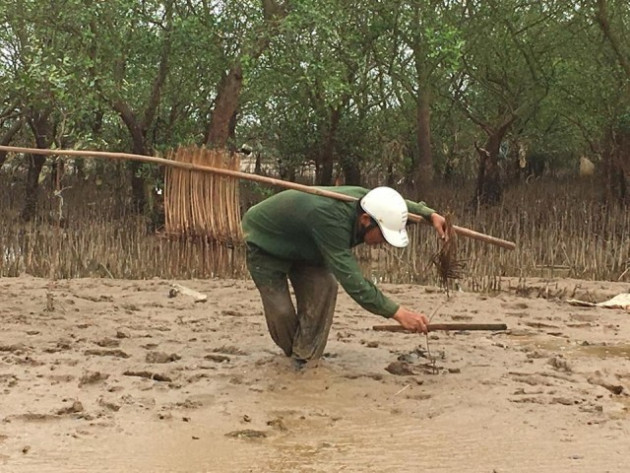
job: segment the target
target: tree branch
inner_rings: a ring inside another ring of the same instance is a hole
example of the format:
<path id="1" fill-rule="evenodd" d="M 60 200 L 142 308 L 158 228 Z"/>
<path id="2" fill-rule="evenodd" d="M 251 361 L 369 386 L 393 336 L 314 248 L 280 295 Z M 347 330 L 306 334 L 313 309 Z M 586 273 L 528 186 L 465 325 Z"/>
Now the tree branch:
<path id="1" fill-rule="evenodd" d="M 598 8 L 595 17 L 604 35 L 607 39 L 613 49 L 622 68 L 623 68 L 628 79 L 630 79 L 630 59 L 624 55 L 624 52 L 622 51 L 620 42 L 618 37 L 612 30 L 608 13 L 608 5 L 606 0 L 598 0 L 597 4 Z"/>
<path id="2" fill-rule="evenodd" d="M 142 125 L 143 133 L 152 125 L 156 112 L 160 102 L 162 89 L 166 81 L 169 68 L 169 63 L 172 40 L 172 24 L 173 0 L 169 0 L 165 6 L 165 28 L 158 72 L 153 83 L 151 94 L 145 111 Z"/>

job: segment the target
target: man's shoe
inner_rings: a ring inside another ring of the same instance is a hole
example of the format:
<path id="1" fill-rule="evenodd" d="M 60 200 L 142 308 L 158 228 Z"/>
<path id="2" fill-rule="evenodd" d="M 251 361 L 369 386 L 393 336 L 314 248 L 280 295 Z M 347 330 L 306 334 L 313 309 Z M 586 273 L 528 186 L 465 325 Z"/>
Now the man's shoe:
<path id="1" fill-rule="evenodd" d="M 303 359 L 297 358 L 292 358 L 292 362 L 294 370 L 298 372 L 299 372 L 303 371 L 306 367 L 308 361 Z"/>

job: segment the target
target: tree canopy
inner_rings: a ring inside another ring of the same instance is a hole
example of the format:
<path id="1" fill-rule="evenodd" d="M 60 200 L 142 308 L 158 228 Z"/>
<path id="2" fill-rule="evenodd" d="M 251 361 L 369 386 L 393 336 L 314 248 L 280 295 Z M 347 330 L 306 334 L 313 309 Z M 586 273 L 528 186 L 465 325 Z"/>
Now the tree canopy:
<path id="1" fill-rule="evenodd" d="M 454 2 L 447 0 L 240 0 L 113 0 L 105 2 L 54 0 L 44 10 L 36 0 L 0 0 L 0 92 L 3 104 L 0 113 L 0 142 L 7 144 L 42 147 L 93 148 L 151 154 L 188 143 L 238 150 L 245 142 L 287 178 L 295 178 L 297 168 L 312 165 L 318 184 L 331 184 L 340 177 L 353 184 L 404 183 L 421 195 L 437 178 L 455 175 L 477 180 L 477 203 L 497 203 L 513 172 L 523 172 L 527 156 L 537 155 L 547 169 L 557 174 L 575 172 L 581 155 L 601 164 L 612 202 L 630 201 L 630 43 L 630 5 L 626 0 L 570 1 L 497 0 Z M 141 168 L 131 163 L 130 170 L 135 205 L 143 206 Z M 44 160 L 33 155 L 30 166 L 30 182 L 36 182 Z M 0 167 L 7 155 L 0 154 Z"/>

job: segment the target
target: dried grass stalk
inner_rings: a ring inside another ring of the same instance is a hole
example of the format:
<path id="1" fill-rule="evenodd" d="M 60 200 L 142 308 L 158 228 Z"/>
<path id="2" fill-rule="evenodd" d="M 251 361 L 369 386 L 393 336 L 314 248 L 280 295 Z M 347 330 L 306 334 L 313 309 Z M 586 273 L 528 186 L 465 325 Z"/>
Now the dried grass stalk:
<path id="1" fill-rule="evenodd" d="M 448 212 L 445 216 L 446 225 L 445 232 L 446 238 L 443 240 L 437 253 L 432 256 L 432 262 L 437 270 L 440 283 L 446 290 L 448 296 L 449 294 L 449 280 L 454 279 L 461 279 L 465 268 L 465 260 L 457 259 L 457 235 L 453 228 L 452 215 Z"/>
<path id="2" fill-rule="evenodd" d="M 180 169 L 175 167 L 167 167 L 165 177 L 165 226 L 167 234 L 194 237 L 202 237 L 211 241 L 230 243 L 241 240 L 239 194 L 239 179 L 208 173 L 204 173 Z M 238 156 L 225 151 L 194 147 L 178 148 L 168 158 L 176 161 L 238 171 L 240 164 Z"/>

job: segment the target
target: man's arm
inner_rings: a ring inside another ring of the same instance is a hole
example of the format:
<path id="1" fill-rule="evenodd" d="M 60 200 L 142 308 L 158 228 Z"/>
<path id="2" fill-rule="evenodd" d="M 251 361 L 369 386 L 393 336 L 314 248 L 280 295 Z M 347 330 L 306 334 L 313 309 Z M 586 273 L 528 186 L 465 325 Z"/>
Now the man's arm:
<path id="1" fill-rule="evenodd" d="M 441 238 L 444 238 L 445 234 L 445 221 L 444 217 L 428 206 L 423 202 L 414 202 L 409 200 L 405 200 L 409 212 L 419 215 L 430 223 L 438 233 Z"/>
<path id="2" fill-rule="evenodd" d="M 363 308 L 375 314 L 389 318 L 395 315 L 399 308 L 399 305 L 383 294 L 377 286 L 364 277 L 354 255 L 350 249 L 340 250 L 335 251 L 329 247 L 325 247 L 322 252 L 326 264 L 348 295 Z"/>
<path id="3" fill-rule="evenodd" d="M 340 222 L 341 215 L 318 215 L 317 224 L 311 228 L 311 234 L 314 241 L 323 257 L 325 265 L 329 268 L 345 291 L 363 308 L 375 314 L 390 318 L 395 314 L 399 306 L 380 291 L 372 282 L 365 278 L 353 252 L 350 248 L 348 229 Z"/>
<path id="4" fill-rule="evenodd" d="M 394 319 L 407 330 L 426 333 L 427 331 L 428 320 L 425 314 L 417 313 L 398 304 L 388 298 L 373 284 L 363 276 L 354 256 L 349 249 L 341 253 L 325 256 L 326 261 L 334 275 L 347 293 L 360 305 L 365 309 L 375 314 Z"/>
<path id="5" fill-rule="evenodd" d="M 423 202 L 415 202 L 406 199 L 405 201 L 409 212 L 419 215 L 428 221 L 430 221 L 431 215 L 437 211 L 429 207 Z"/>

